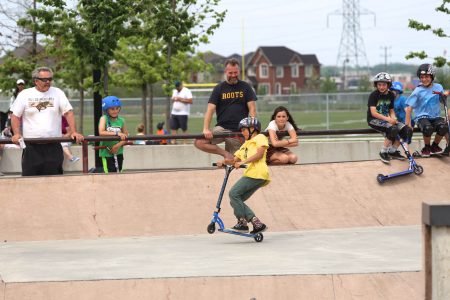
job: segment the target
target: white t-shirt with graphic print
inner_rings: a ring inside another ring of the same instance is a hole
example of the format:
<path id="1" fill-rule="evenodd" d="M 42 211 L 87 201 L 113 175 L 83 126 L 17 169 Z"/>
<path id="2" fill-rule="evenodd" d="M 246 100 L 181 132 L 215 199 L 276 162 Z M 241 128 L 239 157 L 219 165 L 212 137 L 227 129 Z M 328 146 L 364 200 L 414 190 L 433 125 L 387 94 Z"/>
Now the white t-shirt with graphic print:
<path id="1" fill-rule="evenodd" d="M 63 91 L 58 88 L 52 87 L 51 86 L 47 92 L 40 92 L 35 87 L 26 89 L 19 93 L 11 109 L 14 115 L 22 119 L 22 136 L 25 138 L 37 138 L 58 137 L 62 137 L 62 115 L 73 109 Z"/>
<path id="2" fill-rule="evenodd" d="M 171 113 L 173 115 L 189 115 L 190 113 L 190 108 L 191 104 L 185 103 L 183 103 L 179 101 L 175 101 L 174 103 L 173 101 L 173 105 Z M 180 97 L 184 99 L 192 99 L 193 97 L 191 92 L 188 88 L 184 87 L 178 92 L 177 88 L 173 90 L 172 99 L 175 97 Z"/>

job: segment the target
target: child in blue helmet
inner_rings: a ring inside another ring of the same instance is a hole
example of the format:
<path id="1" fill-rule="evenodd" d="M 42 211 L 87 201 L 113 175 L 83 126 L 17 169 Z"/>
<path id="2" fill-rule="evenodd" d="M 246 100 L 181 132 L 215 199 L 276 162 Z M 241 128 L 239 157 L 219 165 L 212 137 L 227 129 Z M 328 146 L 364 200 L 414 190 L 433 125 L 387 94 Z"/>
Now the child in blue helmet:
<path id="1" fill-rule="evenodd" d="M 435 68 L 430 64 L 421 64 L 417 71 L 417 76 L 419 77 L 420 83 L 406 101 L 406 125 L 412 126 L 412 121 L 411 114 L 414 109 L 415 120 L 422 133 L 425 146 L 424 147 L 421 152 L 422 157 L 429 157 L 430 155 L 441 154 L 444 150 L 438 146 L 443 137 L 447 135 L 448 131 L 448 127 L 444 118 L 441 117 L 440 102 L 440 96 L 433 92 L 444 92 L 443 86 L 437 83 L 433 83 L 435 74 Z M 431 137 L 434 131 L 436 133 L 434 141 L 431 145 Z"/>
<path id="2" fill-rule="evenodd" d="M 395 97 L 394 106 L 394 110 L 397 120 L 405 124 L 405 120 L 406 114 L 405 109 L 406 105 L 405 103 L 407 99 L 408 98 L 401 94 L 403 94 L 403 85 L 401 82 L 395 81 L 390 88 L 390 90 L 394 93 Z M 414 121 L 410 122 L 413 128 L 415 124 Z"/>
<path id="3" fill-rule="evenodd" d="M 240 232 L 249 232 L 248 222 L 251 222 L 253 226 L 252 234 L 266 230 L 267 226 L 260 221 L 252 210 L 245 203 L 258 189 L 268 184 L 270 180 L 268 168 L 266 161 L 266 154 L 268 146 L 268 139 L 265 135 L 260 134 L 261 128 L 261 123 L 255 118 L 248 117 L 241 120 L 238 127 L 246 141 L 234 154 L 234 158 L 229 160 L 227 159 L 220 161 L 216 164 L 220 167 L 224 164 L 233 164 L 236 169 L 243 165 L 248 165 L 243 175 L 229 191 L 230 203 L 234 210 L 234 214 L 238 220 L 236 225 L 231 229 Z"/>
<path id="4" fill-rule="evenodd" d="M 125 120 L 118 115 L 121 109 L 121 102 L 119 98 L 115 96 L 107 96 L 102 101 L 102 106 L 103 114 L 100 119 L 98 127 L 100 136 L 119 136 L 122 141 L 104 141 L 100 142 L 100 146 L 106 146 L 106 149 L 99 149 L 99 155 L 102 159 L 103 169 L 105 173 L 113 172 L 117 172 L 116 167 L 116 158 L 119 167 L 119 171 L 122 171 L 123 159 L 123 145 L 126 144 L 125 140 L 128 136 L 128 131 L 125 125 Z"/>

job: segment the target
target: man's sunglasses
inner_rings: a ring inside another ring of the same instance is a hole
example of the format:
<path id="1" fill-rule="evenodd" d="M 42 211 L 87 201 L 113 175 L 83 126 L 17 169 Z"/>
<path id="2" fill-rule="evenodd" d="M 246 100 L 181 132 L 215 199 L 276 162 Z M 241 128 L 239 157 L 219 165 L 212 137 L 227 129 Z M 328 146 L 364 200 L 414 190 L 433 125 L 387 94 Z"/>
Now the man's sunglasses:
<path id="1" fill-rule="evenodd" d="M 50 82 L 54 79 L 50 77 L 51 78 L 39 78 L 37 77 L 36 79 L 43 82 Z"/>

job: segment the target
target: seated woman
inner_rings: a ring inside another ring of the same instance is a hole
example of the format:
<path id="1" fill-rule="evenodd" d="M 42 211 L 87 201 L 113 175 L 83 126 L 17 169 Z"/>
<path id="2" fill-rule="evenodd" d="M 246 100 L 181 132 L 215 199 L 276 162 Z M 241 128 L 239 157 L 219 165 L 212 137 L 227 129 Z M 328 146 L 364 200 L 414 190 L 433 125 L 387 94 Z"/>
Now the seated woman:
<path id="1" fill-rule="evenodd" d="M 298 128 L 294 120 L 286 107 L 280 106 L 275 109 L 270 122 L 266 130 L 269 134 L 269 146 L 267 153 L 266 160 L 267 164 L 279 165 L 284 164 L 296 164 L 298 157 L 286 147 L 294 147 L 298 145 L 297 135 L 296 132 Z M 278 131 L 287 131 L 289 134 L 289 138 L 279 139 L 277 135 Z"/>

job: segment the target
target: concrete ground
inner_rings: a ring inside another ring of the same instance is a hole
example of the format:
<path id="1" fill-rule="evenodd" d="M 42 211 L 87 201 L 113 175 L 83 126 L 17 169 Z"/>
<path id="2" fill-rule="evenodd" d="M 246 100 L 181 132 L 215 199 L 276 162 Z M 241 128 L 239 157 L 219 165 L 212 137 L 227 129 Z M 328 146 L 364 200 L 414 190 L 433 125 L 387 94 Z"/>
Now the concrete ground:
<path id="1" fill-rule="evenodd" d="M 375 175 L 397 172 L 406 168 L 408 163 L 395 161 L 389 166 L 377 161 L 271 167 L 272 183 L 258 192 L 248 201 L 257 214 L 269 227 L 263 242 L 257 243 L 252 239 L 218 233 L 209 236 L 206 232 L 223 178 L 223 169 L 100 175 L 96 174 L 55 177 L 1 178 L 0 193 L 3 199 L 0 214 L 0 239 L 5 242 L 0 246 L 0 295 L 5 299 L 306 299 L 423 299 L 424 281 L 422 269 L 421 222 L 421 202 L 448 202 L 448 191 L 442 180 L 449 177 L 448 158 L 419 160 L 425 171 L 419 176 L 412 174 L 378 185 Z M 222 206 L 221 216 L 228 227 L 235 221 L 226 198 Z M 227 190 L 242 174 L 237 169 L 231 176 Z"/>

